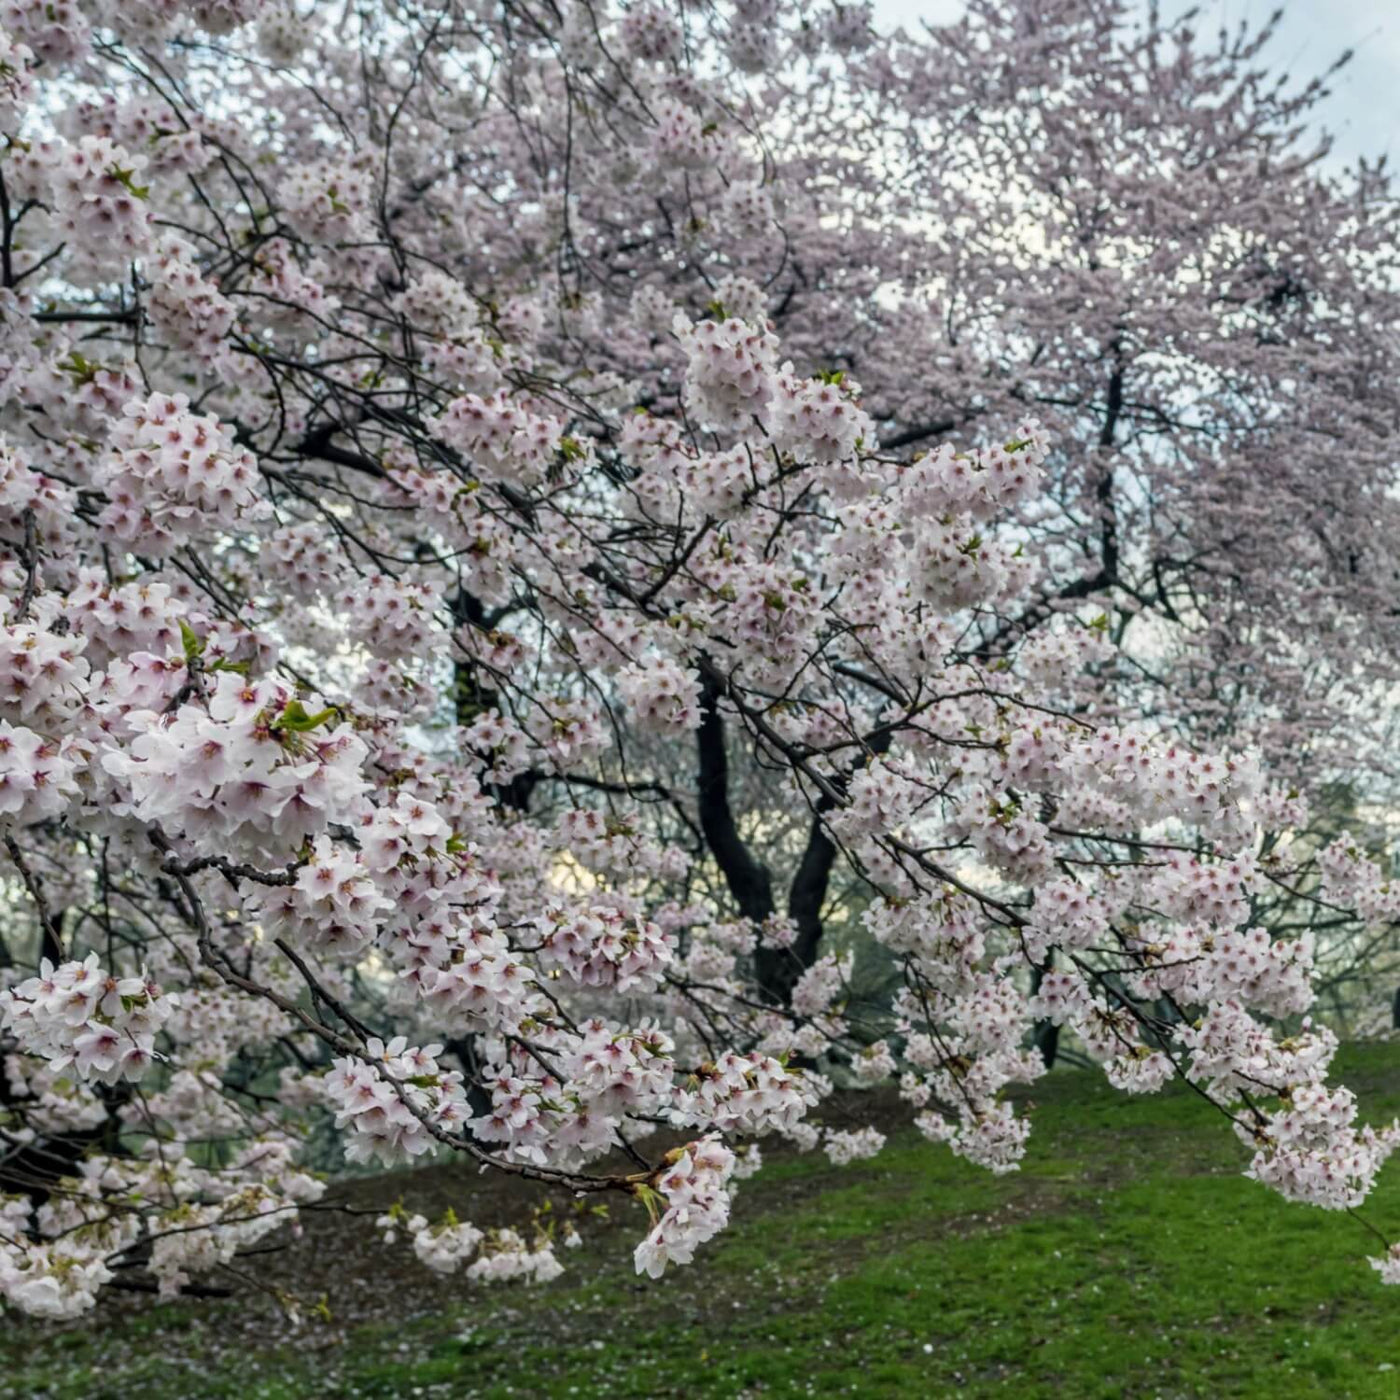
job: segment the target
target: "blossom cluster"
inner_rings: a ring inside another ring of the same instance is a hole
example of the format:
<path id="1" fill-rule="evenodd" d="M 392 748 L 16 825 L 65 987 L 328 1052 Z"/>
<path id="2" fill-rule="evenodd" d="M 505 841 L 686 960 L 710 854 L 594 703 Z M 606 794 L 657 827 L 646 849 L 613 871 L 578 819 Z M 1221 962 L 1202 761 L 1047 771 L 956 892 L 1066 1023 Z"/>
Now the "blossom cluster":
<path id="1" fill-rule="evenodd" d="M 37 976 L 0 990 L 0 1025 L 15 1036 L 22 1051 L 43 1058 L 55 1073 L 70 1067 L 80 1077 L 110 1084 L 120 1079 L 141 1080 L 157 1057 L 156 1039 L 179 998 L 164 994 L 144 976 L 116 977 L 102 968 L 95 952 L 81 962 L 68 962 L 55 967 L 45 959 Z"/>
<path id="2" fill-rule="evenodd" d="M 364 1045 L 365 1057 L 352 1056 L 337 1059 L 324 1081 L 325 1098 L 335 1110 L 337 1126 L 350 1128 L 345 1150 L 348 1160 L 359 1162 L 378 1161 L 388 1166 L 410 1160 L 432 1149 L 436 1132 L 449 1132 L 465 1121 L 467 1111 L 461 1072 L 442 1069 L 436 1057 L 442 1053 L 443 1046 L 410 1047 L 402 1035 L 386 1044 L 374 1037 Z"/>
<path id="3" fill-rule="evenodd" d="M 665 1207 L 648 1235 L 637 1247 L 633 1255 L 637 1273 L 660 1278 L 668 1263 L 686 1264 L 693 1258 L 695 1249 L 721 1231 L 729 1221 L 730 1197 L 726 1186 L 735 1168 L 735 1155 L 716 1137 L 709 1137 L 674 1151 L 670 1165 L 657 1179 L 655 1189 L 664 1202 Z"/>
<path id="4" fill-rule="evenodd" d="M 220 855 L 231 850 L 256 855 L 315 836 L 334 820 L 356 816 L 356 801 L 367 788 L 359 770 L 367 749 L 346 724 L 317 734 L 302 703 L 292 698 L 290 690 L 270 681 L 249 682 L 233 671 L 211 676 L 207 705 L 187 704 L 173 718 L 139 710 L 125 717 L 137 734 L 127 748 L 107 754 L 103 767 L 131 793 L 126 807 L 138 820 L 160 823 L 170 834 L 181 833 L 196 849 Z"/>
<path id="5" fill-rule="evenodd" d="M 235 526 L 260 516 L 266 509 L 256 488 L 257 464 L 251 453 L 235 444 L 233 431 L 210 416 L 191 413 L 187 396 L 181 393 L 128 401 L 111 437 L 111 450 L 98 466 L 98 480 L 110 500 L 100 519 L 112 539 L 142 553 L 167 554 L 211 526 Z"/>

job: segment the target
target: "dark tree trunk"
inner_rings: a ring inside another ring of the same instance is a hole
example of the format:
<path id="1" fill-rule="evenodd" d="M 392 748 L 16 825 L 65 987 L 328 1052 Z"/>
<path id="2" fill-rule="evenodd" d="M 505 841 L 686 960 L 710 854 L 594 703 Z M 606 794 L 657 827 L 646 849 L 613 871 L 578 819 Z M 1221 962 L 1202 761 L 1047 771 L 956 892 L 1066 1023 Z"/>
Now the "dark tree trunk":
<path id="1" fill-rule="evenodd" d="M 698 806 L 701 830 L 742 916 L 760 924 L 775 912 L 771 875 L 765 866 L 754 856 L 740 834 L 731 807 L 728 786 L 729 771 L 724 722 L 718 710 L 718 687 L 706 676 L 701 697 L 701 722 L 697 732 L 698 784 Z"/>
<path id="2" fill-rule="evenodd" d="M 796 928 L 796 936 L 790 948 L 778 950 L 759 949 L 756 958 L 756 969 L 760 986 L 765 996 L 780 1004 L 789 1004 L 795 982 L 817 959 L 824 928 L 821 915 L 837 850 L 827 835 L 818 814 L 812 821 L 806 846 L 789 891 L 788 914 Z"/>
<path id="3" fill-rule="evenodd" d="M 453 703 L 456 722 L 464 728 L 481 714 L 500 707 L 499 694 L 482 680 L 479 670 L 471 661 L 459 659 L 453 663 Z M 477 1036 L 469 1033 L 445 1039 L 445 1050 L 456 1058 L 462 1069 L 468 1106 L 474 1116 L 485 1116 L 492 1109 L 492 1096 L 482 1083 L 482 1060 L 477 1047 Z M 532 793 L 540 780 L 539 773 L 526 770 L 503 785 L 492 785 L 489 789 L 503 808 L 524 814 L 528 812 Z M 463 588 L 452 602 L 453 614 L 458 626 L 486 627 L 487 622 L 485 611 L 479 599 Z"/>
<path id="4" fill-rule="evenodd" d="M 96 1127 L 47 1136 L 42 1135 L 6 1155 L 0 1163 L 0 1191 L 26 1195 L 38 1206 L 48 1199 L 51 1187 L 63 1177 L 77 1175 L 81 1162 L 94 1148 L 112 1156 L 121 1152 L 119 1108 L 133 1097 L 130 1083 L 120 1082 L 115 1085 L 96 1085 L 94 1090 L 107 1108 L 108 1117 Z M 11 1094 L 7 1078 L 0 1073 L 0 1103 L 22 1110 L 24 1100 Z"/>
<path id="5" fill-rule="evenodd" d="M 1060 1027 L 1049 1020 L 1043 1020 L 1035 1023 L 1032 1032 L 1032 1042 L 1039 1051 L 1047 1069 L 1052 1069 L 1057 1058 L 1060 1033 Z M 1044 965 L 1035 967 L 1032 973 L 1031 994 L 1035 996 L 1039 991 L 1045 974 L 1053 969 L 1053 951 L 1048 955 Z"/>
<path id="6" fill-rule="evenodd" d="M 465 727 L 484 712 L 500 708 L 499 696 L 495 690 L 483 682 L 477 668 L 471 661 L 458 659 L 453 663 L 453 694 L 454 716 L 457 723 Z M 528 812 L 531 795 L 539 780 L 539 773 L 527 771 L 517 775 L 506 784 L 489 786 L 501 805 L 522 813 Z M 488 620 L 480 600 L 463 589 L 452 601 L 453 616 L 458 626 L 486 627 Z"/>
<path id="7" fill-rule="evenodd" d="M 699 766 L 699 812 L 703 834 L 741 914 L 759 924 L 776 912 L 770 871 L 743 842 L 733 815 L 728 792 L 728 760 L 723 719 L 718 709 L 719 688 L 708 674 L 702 689 L 701 722 L 697 735 Z M 774 1005 L 788 1006 L 796 982 L 818 957 L 824 930 L 822 915 L 838 850 L 824 829 L 823 816 L 835 806 L 832 796 L 823 795 L 816 804 L 804 851 L 788 892 L 787 912 L 797 932 L 789 948 L 755 950 L 755 971 L 761 995 Z M 865 737 L 864 746 L 867 755 L 880 755 L 888 750 L 893 733 L 883 729 Z"/>

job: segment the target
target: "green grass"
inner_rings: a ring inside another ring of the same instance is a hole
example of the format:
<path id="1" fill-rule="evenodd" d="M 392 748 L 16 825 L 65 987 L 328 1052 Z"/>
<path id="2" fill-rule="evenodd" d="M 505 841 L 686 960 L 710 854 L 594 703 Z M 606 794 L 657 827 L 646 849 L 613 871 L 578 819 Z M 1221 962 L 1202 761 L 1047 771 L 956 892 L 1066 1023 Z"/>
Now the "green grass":
<path id="1" fill-rule="evenodd" d="M 1094 1397 L 1313 1397 L 1400 1400 L 1400 1290 L 1383 1289 L 1363 1258 L 1374 1246 L 1354 1219 L 1285 1203 L 1239 1174 L 1245 1154 L 1221 1118 L 1186 1092 L 1127 1100 L 1092 1075 L 1064 1072 L 1037 1086 L 1033 1145 L 1021 1173 L 996 1179 L 901 1131 L 876 1161 L 838 1171 L 819 1158 L 778 1160 L 739 1192 L 733 1227 L 692 1265 L 653 1283 L 633 1276 L 629 1254 L 645 1218 L 615 1221 L 556 1283 L 542 1289 L 476 1289 L 449 1279 L 436 1306 L 416 1309 L 404 1321 L 363 1323 L 317 1345 L 315 1321 L 297 1338 L 270 1338 L 264 1347 L 219 1344 L 222 1319 L 259 1302 L 166 1305 L 61 1331 L 24 1324 L 0 1339 L 0 1396 L 73 1400 L 304 1397 L 712 1397 L 778 1395 Z M 1375 1119 L 1400 1111 L 1400 1056 L 1394 1046 L 1350 1049 L 1340 1067 Z M 1384 1178 L 1367 1212 L 1393 1237 L 1400 1234 L 1400 1180 Z"/>

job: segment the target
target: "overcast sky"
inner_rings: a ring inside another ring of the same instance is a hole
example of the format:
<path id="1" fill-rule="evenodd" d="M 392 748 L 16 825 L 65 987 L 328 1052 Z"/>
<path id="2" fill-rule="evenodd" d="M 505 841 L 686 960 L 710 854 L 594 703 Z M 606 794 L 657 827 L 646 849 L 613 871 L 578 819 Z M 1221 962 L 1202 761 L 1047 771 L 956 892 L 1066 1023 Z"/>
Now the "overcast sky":
<path id="1" fill-rule="evenodd" d="M 1356 57 L 1333 79 L 1332 94 L 1325 106 L 1325 122 L 1336 135 L 1339 156 L 1388 154 L 1392 162 L 1400 161 L 1400 0 L 1203 0 L 1197 28 L 1204 34 L 1217 30 L 1223 19 L 1233 27 L 1243 18 L 1259 24 L 1282 3 L 1286 15 L 1272 48 L 1270 64 L 1301 78 L 1314 76 L 1346 49 L 1355 49 Z M 963 8 L 959 0 L 874 0 L 877 18 L 882 24 L 911 26 L 923 19 L 942 24 L 956 18 Z M 1187 8 L 1187 4 L 1164 0 L 1163 11 L 1171 15 Z"/>

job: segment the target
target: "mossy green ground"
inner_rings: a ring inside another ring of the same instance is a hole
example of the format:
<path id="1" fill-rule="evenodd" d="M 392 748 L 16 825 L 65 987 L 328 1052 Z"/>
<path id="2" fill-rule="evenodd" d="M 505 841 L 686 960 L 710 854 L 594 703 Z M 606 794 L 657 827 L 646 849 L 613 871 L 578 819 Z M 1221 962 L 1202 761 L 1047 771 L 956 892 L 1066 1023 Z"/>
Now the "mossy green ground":
<path id="1" fill-rule="evenodd" d="M 1094 1397 L 1250 1397 L 1400 1400 L 1400 1290 L 1383 1288 L 1363 1257 L 1377 1248 L 1353 1218 L 1287 1204 L 1239 1175 L 1243 1152 L 1220 1117 L 1185 1091 L 1129 1100 L 1089 1073 L 1058 1072 L 1036 1087 L 1033 1142 L 1022 1172 L 996 1179 L 901 1131 L 876 1161 L 837 1170 L 814 1158 L 779 1159 L 740 1191 L 732 1229 L 689 1266 L 653 1283 L 633 1276 L 629 1252 L 645 1218 L 613 1220 L 556 1283 L 543 1288 L 474 1288 L 450 1278 L 394 1316 L 399 1274 L 385 1272 L 382 1318 L 351 1325 L 313 1320 L 291 1335 L 268 1319 L 263 1339 L 229 1344 L 226 1320 L 267 1306 L 250 1298 L 111 1311 L 64 1330 L 4 1319 L 0 1396 L 38 1400 L 351 1397 L 726 1397 L 780 1395 Z M 1376 1121 L 1400 1111 L 1400 1046 L 1349 1049 L 1339 1066 Z M 1393 1237 L 1400 1236 L 1400 1162 L 1374 1196 L 1367 1213 Z M 459 1180 L 470 1209 L 471 1176 Z M 355 1256 L 357 1270 L 380 1255 Z"/>

